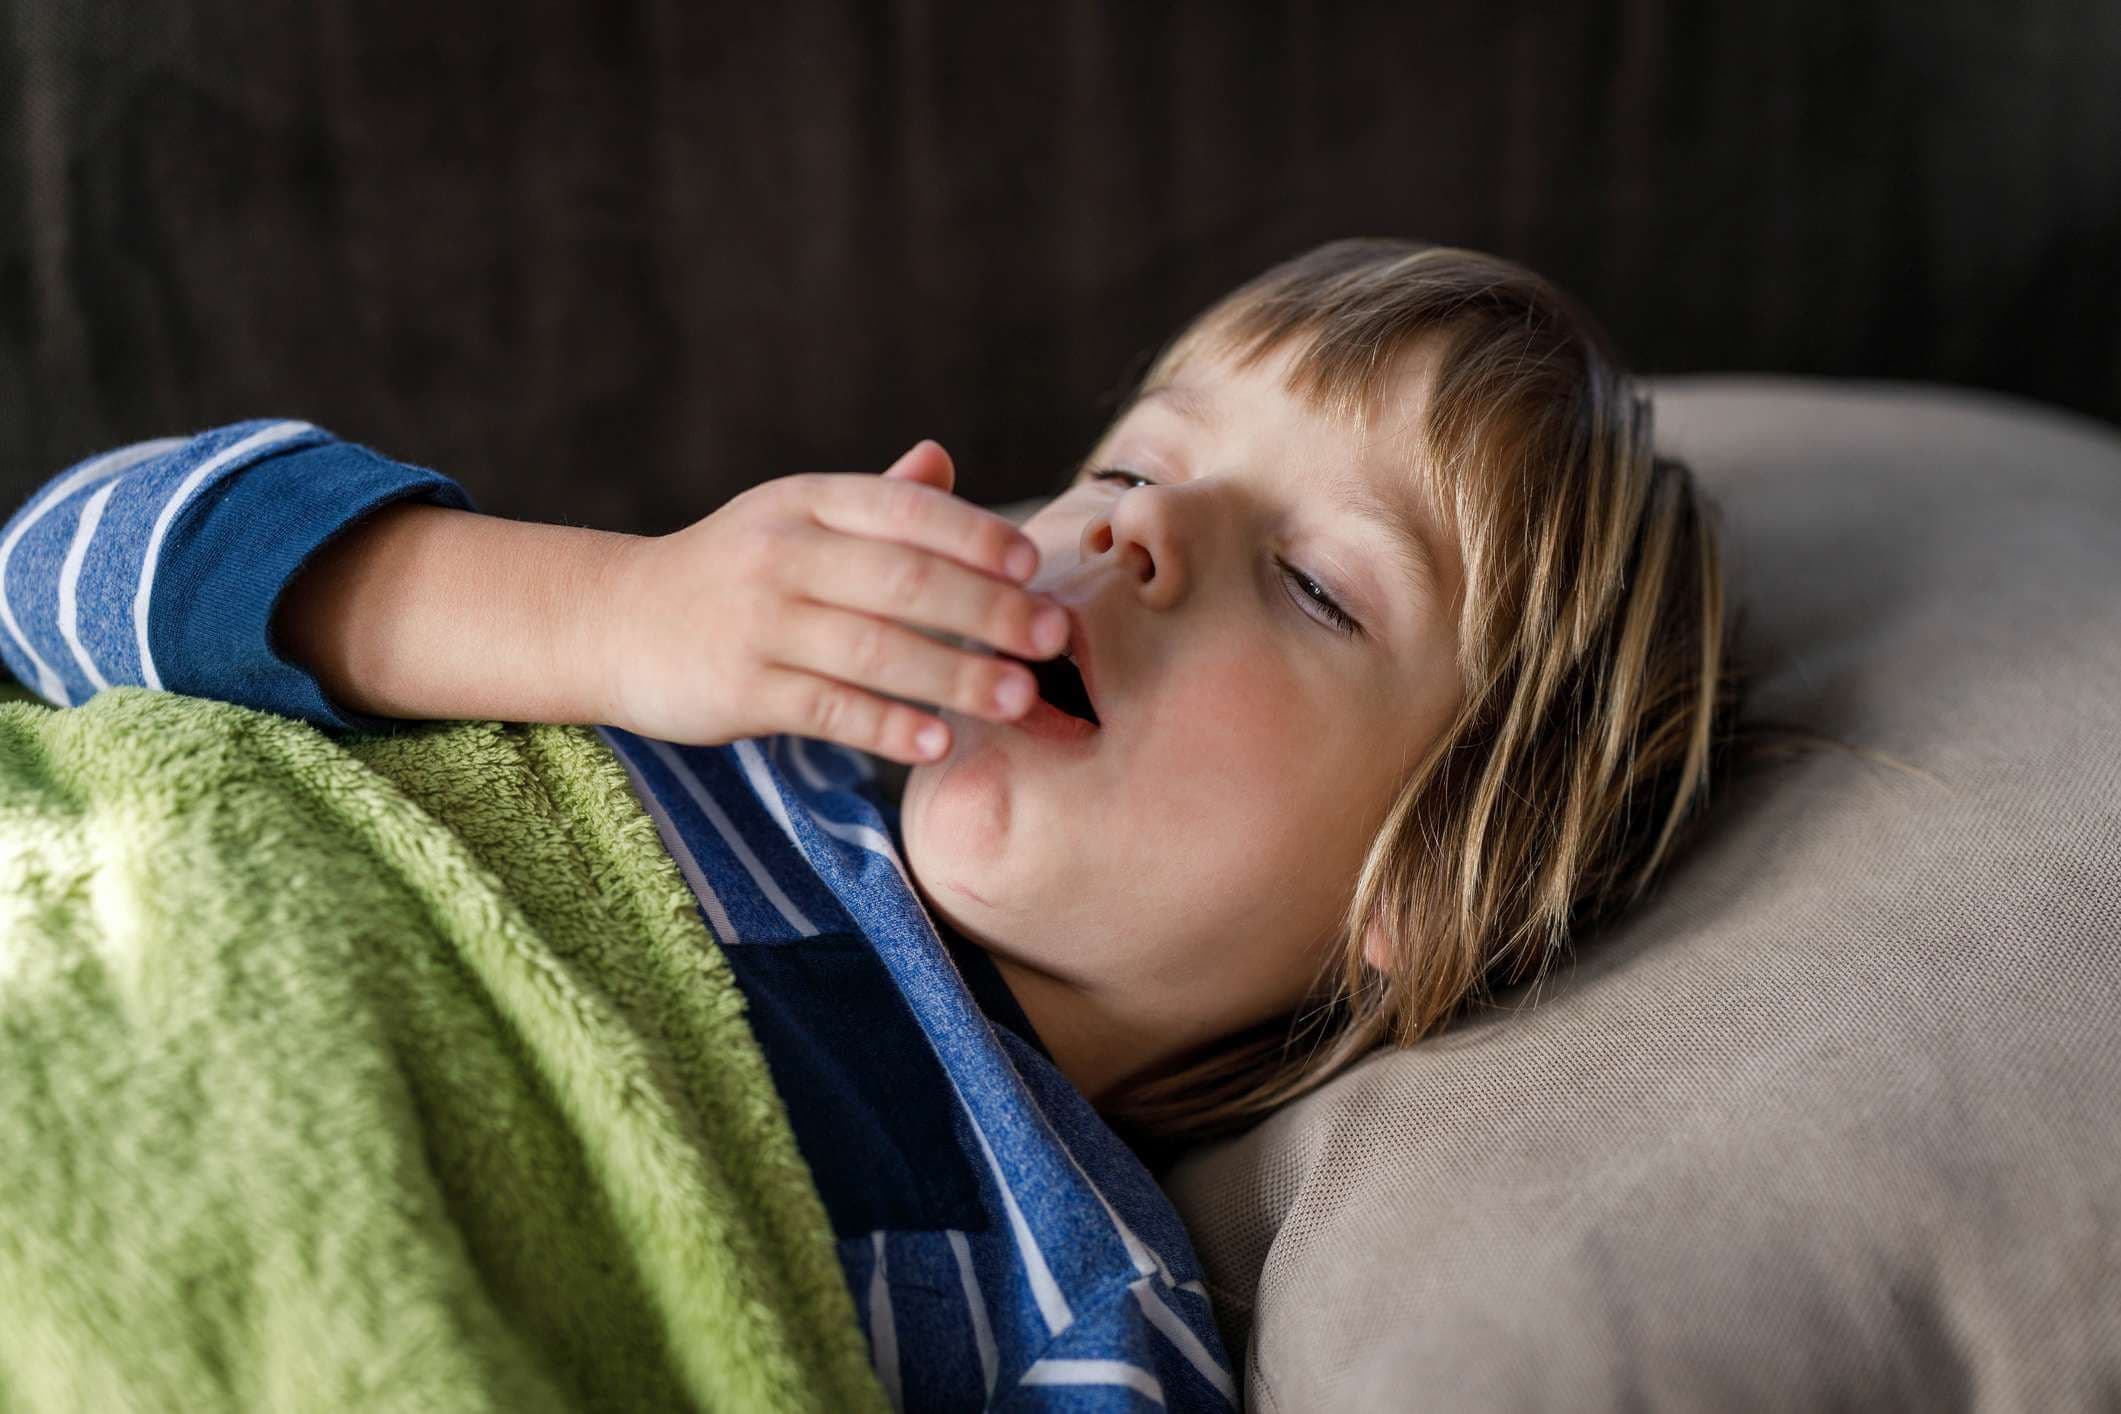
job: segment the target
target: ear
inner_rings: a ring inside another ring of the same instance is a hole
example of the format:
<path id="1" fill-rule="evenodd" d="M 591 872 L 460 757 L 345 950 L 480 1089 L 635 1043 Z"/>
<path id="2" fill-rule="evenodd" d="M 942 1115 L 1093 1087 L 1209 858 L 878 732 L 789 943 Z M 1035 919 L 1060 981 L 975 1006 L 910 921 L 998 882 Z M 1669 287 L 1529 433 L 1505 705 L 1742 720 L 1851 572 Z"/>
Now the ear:
<path id="1" fill-rule="evenodd" d="M 954 487 L 954 464 L 948 453 L 933 439 L 923 439 L 904 454 L 882 474 L 887 477 L 921 482 L 947 492 Z"/>
<path id="2" fill-rule="evenodd" d="M 1389 936 L 1380 925 L 1373 922 L 1365 931 L 1364 956 L 1370 966 L 1388 974 L 1392 972 L 1392 960 L 1395 952 Z"/>

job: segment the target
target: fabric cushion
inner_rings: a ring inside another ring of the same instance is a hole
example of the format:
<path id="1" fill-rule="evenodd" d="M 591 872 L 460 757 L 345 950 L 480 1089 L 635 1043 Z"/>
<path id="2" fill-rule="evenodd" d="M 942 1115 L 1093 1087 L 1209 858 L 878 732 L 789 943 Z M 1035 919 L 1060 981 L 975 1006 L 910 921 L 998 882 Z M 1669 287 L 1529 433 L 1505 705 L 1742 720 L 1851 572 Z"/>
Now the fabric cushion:
<path id="1" fill-rule="evenodd" d="M 1744 376 L 1654 380 L 1660 446 L 1687 459 L 1720 502 L 1734 590 L 1763 671 L 1750 714 L 1797 723 L 1912 761 L 1935 783 L 1834 751 L 1781 758 L 1732 776 L 1700 839 L 1645 904 L 1550 975 L 1404 1053 L 1378 1056 L 1243 1135 L 1185 1155 L 1166 1177 L 1207 1266 L 1233 1351 L 1246 1347 L 1248 1408 L 1267 1410 L 1810 1407 L 2121 1408 L 2121 515 L 2121 437 L 2105 425 L 2001 396 L 1930 386 Z"/>

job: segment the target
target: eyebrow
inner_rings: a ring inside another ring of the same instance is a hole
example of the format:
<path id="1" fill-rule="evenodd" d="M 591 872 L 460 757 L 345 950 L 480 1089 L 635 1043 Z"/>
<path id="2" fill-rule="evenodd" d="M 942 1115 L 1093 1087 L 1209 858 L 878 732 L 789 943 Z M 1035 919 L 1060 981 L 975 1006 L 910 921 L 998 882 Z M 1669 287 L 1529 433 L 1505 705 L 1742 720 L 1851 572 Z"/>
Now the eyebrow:
<path id="1" fill-rule="evenodd" d="M 1218 423 L 1219 415 L 1214 398 L 1206 391 L 1189 384 L 1163 383 L 1143 391 L 1136 400 L 1135 407 L 1154 400 L 1168 403 L 1174 412 L 1203 429 L 1213 429 Z"/>
<path id="2" fill-rule="evenodd" d="M 1411 504 L 1383 501 L 1365 481 L 1335 479 L 1328 485 L 1337 506 L 1383 531 L 1392 545 L 1403 574 L 1420 590 L 1440 597 L 1443 587 L 1441 572 Z M 1187 383 L 1163 383 L 1142 391 L 1133 407 L 1155 401 L 1167 404 L 1174 413 L 1203 430 L 1212 430 L 1219 424 L 1219 410 L 1213 395 L 1206 390 Z"/>

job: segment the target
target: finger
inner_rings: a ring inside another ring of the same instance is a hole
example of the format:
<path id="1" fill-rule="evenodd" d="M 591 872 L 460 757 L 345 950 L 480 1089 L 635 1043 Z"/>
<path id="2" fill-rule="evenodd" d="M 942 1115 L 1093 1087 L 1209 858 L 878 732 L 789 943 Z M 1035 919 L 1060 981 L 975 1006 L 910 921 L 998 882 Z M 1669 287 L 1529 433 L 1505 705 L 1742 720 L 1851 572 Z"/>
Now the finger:
<path id="1" fill-rule="evenodd" d="M 913 545 L 998 577 L 1025 582 L 1037 572 L 1038 552 L 1034 542 L 998 513 L 979 507 L 938 487 L 896 476 L 870 477 L 851 474 L 820 474 L 810 480 L 806 503 L 816 523 L 844 534 Z"/>
<path id="2" fill-rule="evenodd" d="M 834 742 L 911 765 L 936 760 L 948 750 L 953 733 L 942 719 L 905 704 L 895 703 L 838 680 L 788 668 L 768 666 L 757 680 L 755 690 L 759 705 L 797 734 Z M 919 737 L 931 727 L 940 728 L 939 742 L 935 750 L 925 749 Z"/>
<path id="3" fill-rule="evenodd" d="M 928 550 L 886 540 L 823 533 L 796 537 L 775 568 L 776 577 L 796 596 L 868 615 L 879 615 L 965 637 L 1025 658 L 1047 658 L 1064 648 L 1069 624 L 1063 611 L 1027 589 L 969 568 Z"/>
<path id="4" fill-rule="evenodd" d="M 1036 683 L 1028 669 L 1007 659 L 954 648 L 925 637 L 887 619 L 813 602 L 791 601 L 773 638 L 771 663 L 839 679 L 854 686 L 995 721 L 1009 721 L 1021 716 L 1036 696 Z"/>
<path id="5" fill-rule="evenodd" d="M 882 473 L 886 477 L 916 481 L 949 493 L 954 485 L 954 463 L 945 449 L 932 439 L 923 439 Z"/>

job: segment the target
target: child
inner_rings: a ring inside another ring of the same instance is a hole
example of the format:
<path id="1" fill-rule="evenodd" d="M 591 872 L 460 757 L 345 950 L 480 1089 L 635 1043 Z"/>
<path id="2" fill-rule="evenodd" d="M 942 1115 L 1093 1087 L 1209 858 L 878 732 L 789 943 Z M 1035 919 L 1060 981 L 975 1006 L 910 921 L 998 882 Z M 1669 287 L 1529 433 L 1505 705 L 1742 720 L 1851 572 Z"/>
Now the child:
<path id="1" fill-rule="evenodd" d="M 924 442 L 881 477 L 790 477 L 762 484 L 686 530 L 651 539 L 479 517 L 458 485 L 296 423 L 248 423 L 117 451 L 56 476 L 0 537 L 8 666 L 59 706 L 120 682 L 218 697 L 345 731 L 445 716 L 592 722 L 621 758 L 726 953 L 826 1206 L 881 1380 L 902 1408 L 978 1407 L 1069 1385 L 1186 1408 L 1236 1406 L 1240 1395 L 1183 1227 L 1134 1152 L 1241 1127 L 1384 1045 L 1412 1045 L 1502 978 L 1514 983 L 1646 890 L 1701 802 L 1739 698 L 1724 638 L 1719 540 L 1687 468 L 1652 455 L 1650 412 L 1590 316 L 1536 274 L 1470 250 L 1354 239 L 1313 249 L 1232 292 L 1167 345 L 1069 485 L 1021 528 L 955 498 L 948 456 Z M 871 756 L 912 764 L 898 799 Z M 1039 638 L 1037 614 L 1056 606 L 1066 633 Z M 996 700 L 1008 681 L 1044 700 Z"/>

